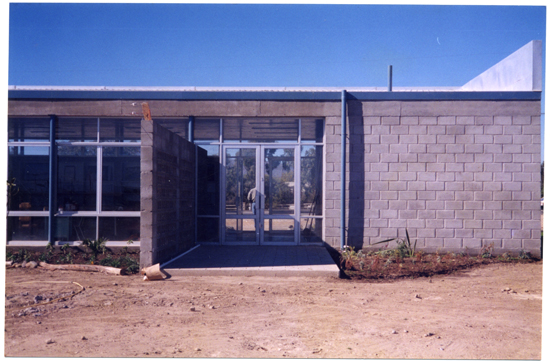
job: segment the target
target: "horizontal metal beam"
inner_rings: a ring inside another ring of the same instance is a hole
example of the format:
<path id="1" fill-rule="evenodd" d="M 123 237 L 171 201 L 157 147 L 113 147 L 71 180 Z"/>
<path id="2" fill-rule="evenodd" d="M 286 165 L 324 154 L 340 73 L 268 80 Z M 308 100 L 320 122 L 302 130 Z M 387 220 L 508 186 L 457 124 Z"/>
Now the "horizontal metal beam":
<path id="1" fill-rule="evenodd" d="M 328 101 L 341 102 L 341 92 L 318 91 L 148 91 L 80 90 L 8 90 L 8 98 L 12 100 L 20 99 L 37 100 L 204 100 L 213 101 L 220 100 L 253 101 L 269 100 L 282 101 Z M 500 92 L 432 91 L 394 91 L 390 92 L 368 91 L 347 91 L 347 100 L 372 101 L 426 101 L 449 100 L 493 100 L 497 101 L 506 100 L 531 100 L 536 101 L 541 100 L 541 92 L 537 91 L 527 92 Z"/>

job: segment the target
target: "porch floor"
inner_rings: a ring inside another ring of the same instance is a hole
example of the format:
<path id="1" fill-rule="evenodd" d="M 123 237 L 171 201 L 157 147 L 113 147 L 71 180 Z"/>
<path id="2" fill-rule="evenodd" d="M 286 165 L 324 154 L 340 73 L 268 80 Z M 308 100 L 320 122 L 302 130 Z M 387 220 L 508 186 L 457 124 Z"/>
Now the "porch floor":
<path id="1" fill-rule="evenodd" d="M 172 276 L 187 276 L 191 275 L 200 276 L 217 275 L 234 276 L 238 275 L 259 276 L 322 276 L 339 277 L 339 269 L 325 247 L 321 246 L 234 246 L 200 245 L 182 256 L 168 263 L 161 265 L 161 269 L 166 273 Z"/>

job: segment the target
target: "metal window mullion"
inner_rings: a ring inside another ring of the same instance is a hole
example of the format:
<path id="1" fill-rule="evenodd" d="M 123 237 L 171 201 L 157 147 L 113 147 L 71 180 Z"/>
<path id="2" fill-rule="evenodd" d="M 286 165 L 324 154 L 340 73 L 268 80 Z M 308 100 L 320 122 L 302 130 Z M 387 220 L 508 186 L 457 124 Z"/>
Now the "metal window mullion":
<path id="1" fill-rule="evenodd" d="M 48 244 L 54 245 L 55 241 L 55 208 L 57 196 L 57 156 L 56 158 L 57 152 L 55 141 L 55 134 L 57 121 L 57 117 L 54 115 L 50 115 L 50 131 L 49 154 L 49 181 L 48 218 Z"/>
<path id="2" fill-rule="evenodd" d="M 295 214 L 294 218 L 295 224 L 295 240 L 296 244 L 300 244 L 300 227 L 301 205 L 301 147 L 299 144 L 295 146 L 295 155 L 294 178 L 294 189 L 295 207 L 294 205 Z"/>
<path id="3" fill-rule="evenodd" d="M 96 214 L 97 212 L 96 221 L 96 238 L 99 238 L 99 214 L 102 210 L 102 170 L 103 172 L 102 163 L 103 147 L 98 145 L 97 152 L 97 167 L 96 190 Z"/>

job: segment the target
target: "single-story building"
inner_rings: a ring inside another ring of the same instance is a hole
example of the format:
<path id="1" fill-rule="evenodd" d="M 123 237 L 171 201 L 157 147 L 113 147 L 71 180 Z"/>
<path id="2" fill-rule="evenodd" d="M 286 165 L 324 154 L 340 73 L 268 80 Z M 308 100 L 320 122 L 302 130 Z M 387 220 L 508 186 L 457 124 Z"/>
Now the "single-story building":
<path id="1" fill-rule="evenodd" d="M 392 88 L 390 76 L 387 88 L 185 88 L 156 88 L 9 86 L 8 123 L 8 200 L 7 246 L 44 246 L 48 244 L 78 244 L 84 239 L 108 238 L 110 246 L 124 246 L 129 241 L 140 248 L 142 266 L 168 261 L 198 244 L 302 245 L 323 243 L 333 247 L 381 248 L 376 242 L 408 233 L 420 249 L 428 251 L 477 251 L 493 245 L 495 252 L 528 252 L 540 256 L 541 238 L 540 210 L 542 41 L 532 41 L 464 86 L 452 88 L 414 89 Z"/>

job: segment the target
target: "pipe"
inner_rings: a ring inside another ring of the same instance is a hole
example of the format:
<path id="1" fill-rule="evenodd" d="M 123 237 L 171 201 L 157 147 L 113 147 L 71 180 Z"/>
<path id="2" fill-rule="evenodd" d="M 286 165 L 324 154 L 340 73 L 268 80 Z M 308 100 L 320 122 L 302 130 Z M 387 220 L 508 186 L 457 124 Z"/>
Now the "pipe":
<path id="1" fill-rule="evenodd" d="M 388 68 L 388 92 L 391 92 L 392 90 L 392 65 L 389 65 Z"/>
<path id="2" fill-rule="evenodd" d="M 53 245 L 55 237 L 55 223 L 54 223 L 56 203 L 56 186 L 57 182 L 56 173 L 56 162 L 57 164 L 55 137 L 57 118 L 55 115 L 50 115 L 50 136 L 49 140 L 50 144 L 49 161 L 49 196 L 48 209 L 49 213 L 48 228 L 48 244 Z"/>
<path id="3" fill-rule="evenodd" d="M 346 90 L 342 90 L 341 99 L 342 104 L 341 121 L 341 234 L 340 247 L 342 252 L 346 244 L 345 235 L 345 208 L 346 186 L 346 117 L 347 113 L 346 106 Z"/>
<path id="4" fill-rule="evenodd" d="M 188 141 L 192 143 L 194 142 L 194 121 L 195 121 L 193 116 L 189 116 L 188 133 Z"/>

